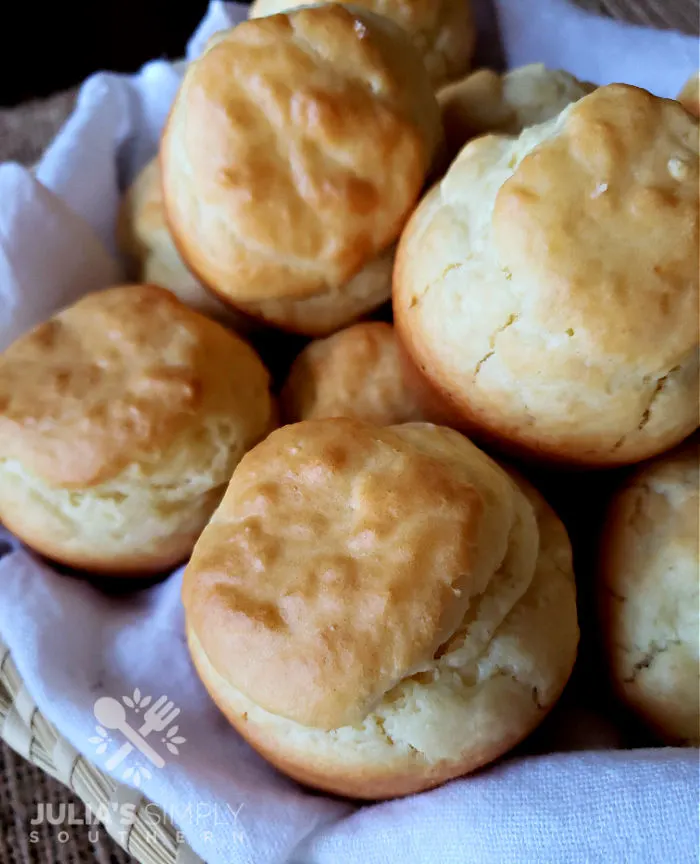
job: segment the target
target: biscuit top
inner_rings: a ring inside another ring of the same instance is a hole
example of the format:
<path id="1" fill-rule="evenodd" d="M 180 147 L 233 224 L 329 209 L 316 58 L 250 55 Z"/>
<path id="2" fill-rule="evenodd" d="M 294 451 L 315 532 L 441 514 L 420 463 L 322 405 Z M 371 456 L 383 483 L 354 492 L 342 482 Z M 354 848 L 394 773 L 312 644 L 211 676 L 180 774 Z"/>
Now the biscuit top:
<path id="1" fill-rule="evenodd" d="M 475 40 L 475 31 L 470 0 L 354 0 L 349 5 L 358 8 L 364 8 L 390 19 L 402 27 L 411 37 L 413 43 L 420 52 L 434 86 L 441 85 L 465 72 L 470 62 Z M 258 17 L 269 15 L 307 4 L 290 0 L 257 0 L 250 8 L 250 17 Z"/>
<path id="2" fill-rule="evenodd" d="M 281 394 L 282 407 L 286 422 L 338 416 L 352 417 L 380 426 L 384 426 L 421 419 L 417 402 L 403 378 L 398 345 L 392 325 L 382 322 L 363 322 L 344 329 L 325 339 L 312 342 L 299 355 L 294 362 Z"/>
<path id="3" fill-rule="evenodd" d="M 248 424 L 264 428 L 269 411 L 268 374 L 252 348 L 219 325 L 187 308 L 165 289 L 149 285 L 127 285 L 89 295 L 11 344 L 0 358 L 0 458 L 18 459 L 24 467 L 50 484 L 69 488 L 94 486 L 113 477 L 132 462 L 152 461 L 185 430 L 198 427 L 208 418 L 221 415 L 245 428 Z"/>
<path id="4" fill-rule="evenodd" d="M 302 422 L 276 431 L 243 458 L 218 509 L 196 547 L 185 575 L 182 593 L 189 624 L 213 665 L 230 683 L 266 710 L 309 726 L 330 729 L 359 722 L 400 679 L 430 668 L 438 651 L 457 632 L 473 597 L 483 593 L 498 567 L 510 568 L 512 582 L 530 584 L 537 556 L 538 534 L 533 512 L 508 476 L 457 432 L 423 423 L 381 429 L 355 420 L 338 418 Z"/>
<path id="5" fill-rule="evenodd" d="M 642 90 L 617 84 L 598 89 L 563 114 L 549 136 L 525 156 L 497 193 L 493 216 L 493 232 L 499 258 L 526 295 L 532 292 L 535 316 L 554 332 L 585 330 L 604 354 L 630 362 L 642 351 L 661 366 L 670 353 L 680 360 L 698 340 L 698 126 L 675 101 L 657 98 Z"/>
<path id="6" fill-rule="evenodd" d="M 248 21 L 215 36 L 203 56 L 190 65 L 172 110 L 161 148 L 166 214 L 176 242 L 188 265 L 215 290 L 238 300 L 309 296 L 342 285 L 396 238 L 418 196 L 440 137 L 439 110 L 420 58 L 399 26 L 371 13 L 330 4 Z"/>

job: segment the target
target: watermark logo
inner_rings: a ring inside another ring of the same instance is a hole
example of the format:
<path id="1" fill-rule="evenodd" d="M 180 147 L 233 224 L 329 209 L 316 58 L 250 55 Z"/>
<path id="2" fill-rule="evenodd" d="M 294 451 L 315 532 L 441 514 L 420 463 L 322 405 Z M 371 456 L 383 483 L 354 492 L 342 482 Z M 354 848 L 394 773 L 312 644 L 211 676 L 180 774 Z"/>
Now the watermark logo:
<path id="1" fill-rule="evenodd" d="M 159 742 L 170 755 L 179 756 L 180 746 L 186 742 L 186 738 L 179 734 L 179 726 L 174 724 L 181 711 L 164 695 L 153 701 L 151 696 L 143 694 L 137 687 L 131 696 L 123 696 L 121 701 L 112 697 L 101 697 L 94 704 L 93 711 L 97 722 L 95 735 L 88 740 L 96 746 L 96 754 L 101 755 L 105 753 L 113 739 L 112 733 L 117 732 L 123 741 L 117 750 L 106 760 L 106 770 L 113 771 L 120 767 L 134 750 L 138 751 L 156 768 L 160 769 L 166 764 L 166 757 L 150 743 L 156 744 L 156 737 L 146 740 L 151 736 L 158 736 Z M 153 777 L 148 768 L 127 766 L 121 776 L 138 788 L 145 781 Z"/>
<path id="2" fill-rule="evenodd" d="M 143 809 L 147 826 L 141 838 L 155 848 L 162 840 L 159 834 L 159 825 L 178 826 L 175 830 L 176 843 L 181 844 L 198 836 L 200 843 L 209 844 L 224 842 L 251 849 L 250 840 L 241 822 L 242 803 L 235 806 L 201 801 L 185 801 L 171 806 L 164 811 L 149 802 Z M 85 831 L 91 842 L 97 843 L 100 837 L 100 823 L 110 821 L 112 834 L 122 845 L 126 845 L 131 828 L 137 817 L 136 804 L 108 802 L 94 811 L 89 808 L 84 809 L 72 803 L 38 802 L 36 813 L 28 823 L 28 839 L 31 844 L 42 842 L 46 833 L 38 830 L 39 826 L 52 825 L 59 830 L 54 834 L 59 844 L 65 844 L 78 833 L 84 836 Z"/>

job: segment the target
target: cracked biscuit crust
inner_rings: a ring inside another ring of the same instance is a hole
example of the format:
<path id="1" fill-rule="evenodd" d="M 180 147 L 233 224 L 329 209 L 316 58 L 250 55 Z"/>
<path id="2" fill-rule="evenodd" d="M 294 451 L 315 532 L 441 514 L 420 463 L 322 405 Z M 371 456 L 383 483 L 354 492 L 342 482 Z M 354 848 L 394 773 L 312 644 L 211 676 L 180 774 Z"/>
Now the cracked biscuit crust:
<path id="1" fill-rule="evenodd" d="M 251 532 L 267 529 L 287 493 L 295 495 L 297 510 L 310 500 L 303 526 L 290 524 L 289 534 L 253 583 L 233 561 L 220 555 L 243 542 L 232 521 L 234 502 L 229 496 L 203 536 L 185 576 L 183 591 L 191 653 L 200 675 L 215 701 L 240 733 L 271 762 L 298 780 L 328 791 L 368 799 L 410 794 L 477 769 L 513 747 L 536 727 L 560 695 L 573 666 L 579 637 L 569 541 L 561 523 L 531 486 L 507 474 L 459 433 L 427 424 L 410 424 L 379 431 L 347 419 L 300 424 L 275 433 L 279 442 L 295 433 L 299 450 L 315 438 L 333 433 L 310 465 L 314 486 L 306 488 L 293 459 L 276 493 L 261 489 L 252 496 L 256 519 L 248 517 L 247 550 L 261 540 Z M 304 561 L 285 573 L 296 536 L 303 542 Z M 271 476 L 283 476 L 260 447 Z M 247 649 L 228 640 L 234 630 L 247 641 Z M 240 484 L 250 465 L 242 464 L 231 485 Z M 276 586 L 266 603 L 263 589 L 271 580 Z M 329 551 L 324 552 L 329 535 L 341 525 Z M 356 560 L 341 568 L 341 553 Z M 346 490 L 337 470 L 353 481 Z M 336 496 L 344 521 L 331 508 Z M 324 473 L 329 458 L 336 467 L 334 473 Z"/>
<path id="2" fill-rule="evenodd" d="M 637 471 L 612 502 L 608 516 L 601 560 L 599 591 L 607 650 L 614 683 L 619 695 L 664 739 L 670 742 L 698 744 L 700 740 L 700 706 L 699 531 L 700 503 L 698 489 L 700 439 L 696 436 L 680 448 Z"/>
<path id="3" fill-rule="evenodd" d="M 442 182 L 431 190 L 412 217 L 399 245 L 394 277 L 394 308 L 397 331 L 415 366 L 463 427 L 515 451 L 567 463 L 601 465 L 638 461 L 677 444 L 698 427 L 698 123 L 673 100 L 661 100 L 637 88 L 613 85 L 596 90 L 549 122 L 526 130 L 519 138 L 488 136 L 473 141 L 463 150 Z"/>

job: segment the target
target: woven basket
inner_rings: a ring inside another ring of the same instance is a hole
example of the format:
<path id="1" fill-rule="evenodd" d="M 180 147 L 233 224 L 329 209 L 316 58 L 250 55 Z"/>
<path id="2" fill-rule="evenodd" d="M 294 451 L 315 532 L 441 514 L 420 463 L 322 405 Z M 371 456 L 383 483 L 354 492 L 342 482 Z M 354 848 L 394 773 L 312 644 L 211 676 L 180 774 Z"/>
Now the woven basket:
<path id="1" fill-rule="evenodd" d="M 204 864 L 185 842 L 178 842 L 178 829 L 164 812 L 145 798 L 135 789 L 118 783 L 84 758 L 64 739 L 39 711 L 25 687 L 13 661 L 8 648 L 0 641 L 0 735 L 13 750 L 68 787 L 82 800 L 92 813 L 104 817 L 104 827 L 113 839 L 142 864 Z M 134 817 L 127 824 L 109 815 L 121 813 L 125 804 L 133 807 Z"/>

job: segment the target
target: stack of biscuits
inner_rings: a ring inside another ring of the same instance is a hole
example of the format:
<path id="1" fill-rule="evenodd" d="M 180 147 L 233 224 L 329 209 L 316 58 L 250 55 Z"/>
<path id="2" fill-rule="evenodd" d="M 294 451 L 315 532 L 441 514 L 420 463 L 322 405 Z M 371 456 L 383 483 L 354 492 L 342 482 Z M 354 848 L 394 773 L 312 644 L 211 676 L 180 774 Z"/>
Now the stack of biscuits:
<path id="1" fill-rule="evenodd" d="M 597 614 L 581 621 L 583 634 L 599 646 L 614 690 L 660 741 L 692 745 L 700 739 L 698 632 L 698 149 L 697 80 L 675 102 L 622 83 L 599 87 L 537 64 L 502 74 L 470 67 L 477 34 L 467 0 L 357 0 L 351 5 L 256 0 L 247 22 L 216 35 L 186 71 L 155 156 L 125 193 L 116 234 L 131 280 L 85 297 L 18 339 L 0 357 L 0 520 L 32 550 L 95 579 L 165 575 L 186 561 L 182 592 L 190 653 L 201 680 L 234 728 L 277 768 L 303 783 L 339 795 L 378 800 L 418 792 L 474 771 L 510 751 L 536 728 L 561 696 L 578 656 L 579 628 L 572 550 L 565 525 L 537 488 L 539 476 L 558 477 L 574 505 L 581 473 L 598 472 L 613 489 L 600 532 L 582 531 L 596 565 L 578 573 L 578 589 L 596 596 Z"/>

